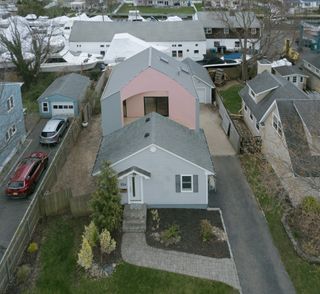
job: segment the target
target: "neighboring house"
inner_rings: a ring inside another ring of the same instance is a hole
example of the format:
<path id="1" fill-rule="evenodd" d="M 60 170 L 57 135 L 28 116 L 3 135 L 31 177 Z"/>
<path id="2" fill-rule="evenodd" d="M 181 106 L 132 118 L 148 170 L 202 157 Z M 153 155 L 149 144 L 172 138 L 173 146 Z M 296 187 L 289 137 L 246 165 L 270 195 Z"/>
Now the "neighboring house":
<path id="1" fill-rule="evenodd" d="M 50 85 L 38 99 L 39 108 L 40 116 L 46 118 L 50 118 L 56 115 L 67 115 L 72 117 L 79 116 L 81 103 L 86 97 L 87 90 L 91 83 L 89 78 L 76 73 L 72 73 L 60 77 L 50 84 Z"/>
<path id="2" fill-rule="evenodd" d="M 134 5 L 141 6 L 148 6 L 163 7 L 167 7 L 167 6 L 171 7 L 176 6 L 174 7 L 185 6 L 190 6 L 192 2 L 191 0 L 133 0 Z"/>
<path id="3" fill-rule="evenodd" d="M 319 9 L 320 3 L 320 1 L 318 0 L 299 0 L 299 7 L 303 9 L 311 9 L 311 10 L 315 9 Z"/>
<path id="4" fill-rule="evenodd" d="M 180 62 L 155 49 L 150 47 L 117 65 L 113 68 L 101 98 L 102 126 L 104 136 L 114 131 L 123 127 L 125 118 L 134 118 L 141 117 L 151 112 L 157 112 L 191 129 L 199 129 L 199 97 L 201 97 L 203 103 L 211 103 L 211 95 L 213 84 L 210 84 L 209 77 L 205 75 L 202 69 L 190 59 L 184 62 Z"/>
<path id="5" fill-rule="evenodd" d="M 161 46 L 169 48 L 171 56 L 179 60 L 189 57 L 194 60 L 202 60 L 206 52 L 206 40 L 202 25 L 197 21 L 163 22 L 99 22 L 75 21 L 72 28 L 69 40 L 70 50 L 75 51 L 105 55 L 115 34 L 123 33 L 127 33 L 149 43 L 153 46 Z"/>
<path id="6" fill-rule="evenodd" d="M 304 90 L 306 89 L 307 81 L 308 76 L 302 72 L 302 71 L 299 67 L 295 66 L 281 66 L 273 68 L 274 73 L 283 77 L 294 84 L 294 85 L 298 87 L 299 89 Z"/>
<path id="7" fill-rule="evenodd" d="M 204 2 L 204 6 L 210 8 L 220 8 L 235 9 L 238 7 L 241 2 L 240 0 L 207 0 L 205 1 Z"/>
<path id="8" fill-rule="evenodd" d="M 307 87 L 312 90 L 314 90 L 320 92 L 320 59 L 318 54 L 312 54 L 303 57 L 303 70 L 308 76 Z"/>
<path id="9" fill-rule="evenodd" d="M 243 45 L 244 39 L 243 37 L 245 33 L 244 29 L 248 30 L 248 42 L 247 47 L 249 49 L 260 50 L 260 45 L 259 41 L 261 34 L 261 24 L 254 13 L 237 12 L 233 13 L 226 11 L 202 11 L 196 13 L 194 18 L 200 21 L 203 27 L 207 41 L 207 49 L 215 48 L 219 50 L 219 48 L 225 48 L 226 50 L 237 51 L 241 50 L 240 39 Z"/>
<path id="10" fill-rule="evenodd" d="M 208 204 L 208 194 L 209 186 L 214 189 L 215 185 L 214 177 L 215 174 L 205 136 L 202 130 L 191 130 L 159 114 L 153 112 L 118 130 L 107 136 L 103 137 L 93 170 L 92 176 L 98 175 L 104 161 L 111 161 L 111 167 L 117 172 L 123 204 L 144 203 L 151 207 L 201 208 L 206 208 Z"/>
<path id="11" fill-rule="evenodd" d="M 21 93 L 21 89 L 22 83 L 0 83 L 0 172 L 8 162 L 14 155 L 17 151 L 19 147 L 24 141 L 26 137 L 26 131 L 25 127 L 23 109 Z"/>

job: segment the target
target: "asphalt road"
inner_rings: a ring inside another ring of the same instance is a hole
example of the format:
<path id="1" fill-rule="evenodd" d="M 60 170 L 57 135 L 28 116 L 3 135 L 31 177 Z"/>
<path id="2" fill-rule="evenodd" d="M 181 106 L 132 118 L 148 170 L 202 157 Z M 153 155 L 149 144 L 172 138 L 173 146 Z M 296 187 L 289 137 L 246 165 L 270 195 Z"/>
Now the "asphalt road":
<path id="1" fill-rule="evenodd" d="M 235 261 L 241 286 L 244 294 L 289 294 L 296 292 L 282 263 L 278 251 L 274 245 L 265 219 L 262 213 L 259 209 L 255 198 L 242 171 L 239 160 L 236 156 L 217 156 L 213 159 L 217 174 L 217 191 L 210 194 L 209 199 L 209 206 L 221 208 Z"/>
<path id="2" fill-rule="evenodd" d="M 11 173 L 9 172 L 5 178 L 0 184 L 0 260 L 11 240 L 32 199 L 33 195 L 31 195 L 25 199 L 10 199 L 6 196 L 4 191 L 6 183 L 8 182 Z M 33 130 L 27 138 L 29 144 L 26 150 L 21 150 L 22 154 L 21 158 L 25 157 L 34 151 L 46 151 L 49 155 L 49 165 L 52 159 L 58 148 L 58 146 L 43 146 L 39 144 L 39 135 L 45 124 L 47 120 L 40 120 Z"/>

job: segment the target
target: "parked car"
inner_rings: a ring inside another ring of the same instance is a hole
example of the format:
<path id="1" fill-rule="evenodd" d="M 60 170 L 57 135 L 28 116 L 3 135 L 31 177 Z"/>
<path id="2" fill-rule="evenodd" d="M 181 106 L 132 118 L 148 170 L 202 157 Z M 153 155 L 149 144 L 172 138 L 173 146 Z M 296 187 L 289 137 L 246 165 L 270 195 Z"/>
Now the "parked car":
<path id="1" fill-rule="evenodd" d="M 66 116 L 54 116 L 47 122 L 44 128 L 41 133 L 40 138 L 40 144 L 56 144 L 60 142 L 62 138 L 62 137 L 69 125 L 69 118 Z"/>
<path id="2" fill-rule="evenodd" d="M 6 188 L 6 194 L 11 197 L 25 197 L 31 194 L 35 191 L 36 184 L 44 170 L 45 170 L 48 164 L 48 154 L 44 152 L 38 151 L 40 152 L 34 152 L 29 156 L 21 160 L 18 164 Z"/>

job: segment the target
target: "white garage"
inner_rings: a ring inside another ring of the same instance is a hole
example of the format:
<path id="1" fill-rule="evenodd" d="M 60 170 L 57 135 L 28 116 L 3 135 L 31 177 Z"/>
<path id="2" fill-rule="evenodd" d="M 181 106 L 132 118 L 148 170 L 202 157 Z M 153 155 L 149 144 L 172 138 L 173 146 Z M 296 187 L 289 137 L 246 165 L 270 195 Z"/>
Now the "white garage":
<path id="1" fill-rule="evenodd" d="M 53 103 L 51 104 L 52 108 L 51 113 L 52 111 L 52 116 L 59 115 L 66 115 L 74 117 L 73 116 L 75 115 L 74 110 L 74 104 L 72 103 L 64 102 L 61 102 L 57 103 Z"/>

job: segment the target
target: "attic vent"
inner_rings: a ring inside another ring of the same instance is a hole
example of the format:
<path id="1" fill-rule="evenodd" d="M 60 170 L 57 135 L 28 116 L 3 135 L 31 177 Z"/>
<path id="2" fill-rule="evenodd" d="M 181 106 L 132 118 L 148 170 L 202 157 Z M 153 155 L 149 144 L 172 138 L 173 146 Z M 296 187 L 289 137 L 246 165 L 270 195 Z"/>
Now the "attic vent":
<path id="1" fill-rule="evenodd" d="M 150 120 L 150 118 L 146 118 L 145 121 L 145 122 L 149 122 Z"/>
<path id="2" fill-rule="evenodd" d="M 150 133 L 145 133 L 144 137 L 146 138 L 150 136 Z"/>
<path id="3" fill-rule="evenodd" d="M 169 63 L 168 59 L 164 58 L 165 57 L 160 57 L 160 60 L 166 63 Z"/>

